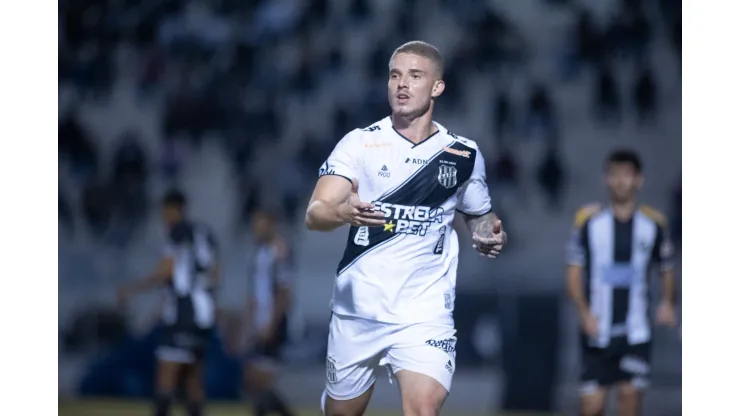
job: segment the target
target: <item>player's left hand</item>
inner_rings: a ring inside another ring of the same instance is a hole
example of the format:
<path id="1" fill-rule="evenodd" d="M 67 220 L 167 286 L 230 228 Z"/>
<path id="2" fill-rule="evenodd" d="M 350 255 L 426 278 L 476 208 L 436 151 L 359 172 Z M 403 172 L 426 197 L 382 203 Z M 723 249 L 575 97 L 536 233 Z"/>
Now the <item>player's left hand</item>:
<path id="1" fill-rule="evenodd" d="M 671 328 L 675 328 L 677 324 L 677 320 L 675 308 L 671 302 L 662 301 L 659 306 L 656 313 L 656 324 L 664 326 Z"/>
<path id="2" fill-rule="evenodd" d="M 485 256 L 491 258 L 496 258 L 501 252 L 507 241 L 507 235 L 505 231 L 503 231 L 501 220 L 495 220 L 492 226 L 492 237 L 484 237 L 475 232 L 473 234 L 473 242 L 474 240 L 473 248 L 480 253 L 481 256 Z"/>

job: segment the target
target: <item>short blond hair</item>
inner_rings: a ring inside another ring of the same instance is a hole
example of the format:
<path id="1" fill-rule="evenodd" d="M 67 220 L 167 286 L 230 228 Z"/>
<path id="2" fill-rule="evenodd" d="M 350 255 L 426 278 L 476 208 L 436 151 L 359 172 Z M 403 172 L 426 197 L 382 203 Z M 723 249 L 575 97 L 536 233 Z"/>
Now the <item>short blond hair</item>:
<path id="1" fill-rule="evenodd" d="M 439 79 L 442 79 L 444 72 L 444 60 L 438 49 L 434 46 L 424 41 L 415 40 L 405 43 L 397 48 L 396 48 L 391 57 L 389 63 L 389 69 L 395 56 L 401 53 L 407 53 L 423 57 L 429 59 L 436 67 Z"/>

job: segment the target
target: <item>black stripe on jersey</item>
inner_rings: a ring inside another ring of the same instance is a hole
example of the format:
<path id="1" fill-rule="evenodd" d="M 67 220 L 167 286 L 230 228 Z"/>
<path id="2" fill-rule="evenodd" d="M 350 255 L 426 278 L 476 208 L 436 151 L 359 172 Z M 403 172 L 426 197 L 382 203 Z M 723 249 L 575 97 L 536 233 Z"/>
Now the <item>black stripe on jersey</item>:
<path id="1" fill-rule="evenodd" d="M 633 243 L 634 215 L 629 221 L 621 221 L 613 217 L 614 228 L 613 240 L 613 262 L 617 264 L 631 265 L 633 248 Z M 630 292 L 630 288 L 615 287 L 612 291 L 612 324 L 621 324 L 626 323 L 629 309 Z"/>
<path id="2" fill-rule="evenodd" d="M 424 206 L 435 208 L 440 206 L 457 192 L 459 188 L 471 177 L 476 159 L 476 150 L 465 145 L 455 140 L 445 148 L 470 152 L 469 157 L 453 154 L 442 149 L 410 177 L 399 186 L 380 198 L 377 202 L 411 206 Z M 341 274 L 362 256 L 400 235 L 393 232 L 383 231 L 383 227 L 369 227 L 368 246 L 361 246 L 354 244 L 354 238 L 359 228 L 353 225 L 350 229 L 344 254 L 337 268 L 337 274 Z M 457 185 L 451 188 L 447 188 L 441 185 L 438 178 L 439 174 L 439 166 L 454 166 L 457 170 Z"/>

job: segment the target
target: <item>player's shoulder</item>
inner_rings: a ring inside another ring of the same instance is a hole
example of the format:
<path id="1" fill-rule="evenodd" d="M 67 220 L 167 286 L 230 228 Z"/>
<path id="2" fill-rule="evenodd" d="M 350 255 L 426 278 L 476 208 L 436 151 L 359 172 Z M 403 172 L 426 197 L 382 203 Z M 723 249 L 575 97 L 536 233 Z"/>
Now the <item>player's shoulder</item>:
<path id="1" fill-rule="evenodd" d="M 576 212 L 574 218 L 574 227 L 578 228 L 582 228 L 590 219 L 604 211 L 602 204 L 596 202 L 593 202 L 582 205 Z"/>
<path id="2" fill-rule="evenodd" d="M 649 205 L 641 204 L 638 211 L 647 217 L 658 225 L 662 227 L 666 227 L 668 222 L 666 216 L 661 212 L 655 208 Z"/>
<path id="3" fill-rule="evenodd" d="M 459 135 L 456 133 L 439 124 L 437 125 L 442 128 L 440 132 L 449 138 L 451 138 L 454 142 L 459 144 L 469 149 L 478 152 L 479 148 L 478 144 L 473 140 L 463 136 Z"/>
<path id="4" fill-rule="evenodd" d="M 356 128 L 346 134 L 341 141 L 344 145 L 359 149 L 364 148 L 383 147 L 392 145 L 391 144 L 390 140 L 387 140 L 387 134 L 392 129 L 388 120 L 386 119 L 382 119 L 368 126 Z"/>

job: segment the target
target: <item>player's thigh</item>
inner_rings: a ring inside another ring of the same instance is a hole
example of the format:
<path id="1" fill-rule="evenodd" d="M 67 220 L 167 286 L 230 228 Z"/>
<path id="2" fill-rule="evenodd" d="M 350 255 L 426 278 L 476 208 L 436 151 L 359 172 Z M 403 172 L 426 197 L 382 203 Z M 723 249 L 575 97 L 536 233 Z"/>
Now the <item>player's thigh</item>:
<path id="1" fill-rule="evenodd" d="M 158 393 L 171 393 L 177 388 L 180 375 L 181 374 L 182 364 L 177 362 L 163 360 L 159 359 L 157 363 L 156 380 L 156 389 Z"/>
<path id="2" fill-rule="evenodd" d="M 408 370 L 400 370 L 395 373 L 395 377 L 398 383 L 401 394 L 403 411 L 404 415 L 409 416 L 433 416 L 438 414 L 448 394 L 448 390 L 436 379 L 424 374 Z"/>
<path id="3" fill-rule="evenodd" d="M 203 358 L 199 358 L 192 364 L 186 365 L 182 368 L 185 375 L 184 380 L 185 393 L 188 399 L 195 402 L 202 401 L 205 397 L 204 379 L 205 373 L 205 362 Z"/>
<path id="4" fill-rule="evenodd" d="M 367 390 L 358 396 L 347 400 L 340 400 L 334 399 L 328 395 L 325 390 L 322 396 L 322 411 L 325 416 L 360 416 L 364 415 L 370 401 L 374 387 L 372 384 Z"/>
<path id="5" fill-rule="evenodd" d="M 405 412 L 409 414 L 435 414 L 444 402 L 451 388 L 452 379 L 455 369 L 455 347 L 457 339 L 453 325 L 434 325 L 425 324 L 411 326 L 394 334 L 394 344 L 387 354 L 388 363 L 398 382 L 401 392 Z"/>
<path id="6" fill-rule="evenodd" d="M 604 387 L 600 387 L 596 386 L 593 390 L 586 393 L 582 392 L 580 398 L 580 416 L 601 416 L 605 415 L 606 406 L 608 394 L 608 390 Z"/>
<path id="7" fill-rule="evenodd" d="M 334 314 L 331 320 L 327 350 L 326 369 L 326 392 L 330 402 L 356 402 L 352 399 L 365 397 L 375 382 L 375 370 L 379 365 L 380 355 L 387 347 L 389 327 L 379 323 L 351 317 L 345 317 Z"/>

